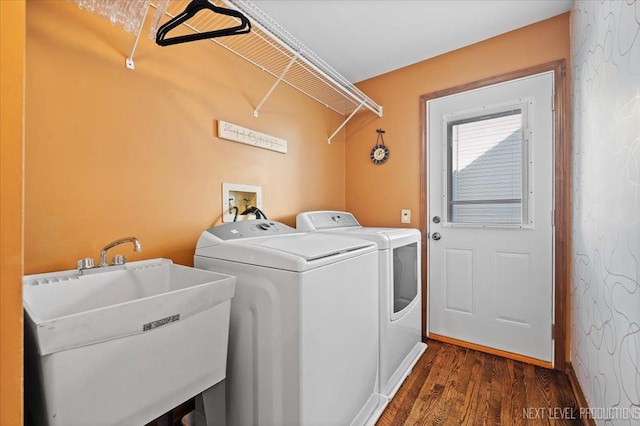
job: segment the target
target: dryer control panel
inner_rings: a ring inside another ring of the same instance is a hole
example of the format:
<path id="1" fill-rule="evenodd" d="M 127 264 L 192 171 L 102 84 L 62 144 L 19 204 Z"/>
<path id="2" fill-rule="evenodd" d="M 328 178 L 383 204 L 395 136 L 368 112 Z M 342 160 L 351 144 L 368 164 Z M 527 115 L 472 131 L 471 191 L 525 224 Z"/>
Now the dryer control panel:
<path id="1" fill-rule="evenodd" d="M 248 221 L 233 222 L 210 228 L 206 231 L 222 240 L 232 240 L 272 235 L 278 235 L 300 232 L 282 223 L 270 220 L 252 220 Z"/>
<path id="2" fill-rule="evenodd" d="M 333 211 L 316 211 L 314 212 L 310 212 L 300 213 L 296 218 L 296 225 L 298 230 L 308 231 L 352 227 L 360 227 L 360 225 L 352 214 L 347 212 Z"/>

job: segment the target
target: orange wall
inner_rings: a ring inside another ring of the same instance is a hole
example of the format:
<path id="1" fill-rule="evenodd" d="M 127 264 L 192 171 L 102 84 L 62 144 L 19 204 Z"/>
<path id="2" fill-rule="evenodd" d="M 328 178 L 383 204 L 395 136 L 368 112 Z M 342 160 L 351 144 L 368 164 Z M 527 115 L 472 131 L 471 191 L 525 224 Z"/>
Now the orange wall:
<path id="1" fill-rule="evenodd" d="M 135 56 L 136 71 L 128 70 L 123 64 L 133 45 L 133 36 L 102 18 L 78 8 L 74 2 L 27 2 L 26 158 L 25 194 L 25 274 L 74 268 L 77 259 L 88 256 L 97 257 L 102 246 L 116 238 L 132 235 L 141 239 L 143 253 L 133 253 L 127 245 L 113 252 L 125 254 L 129 260 L 166 257 L 177 263 L 191 265 L 197 239 L 203 230 L 220 222 L 222 182 L 262 185 L 264 210 L 268 217 L 294 226 L 298 211 L 323 208 L 344 209 L 345 179 L 344 131 L 330 146 L 326 139 L 344 118 L 288 86 L 280 84 L 261 110 L 259 118 L 253 118 L 253 110 L 276 79 L 208 40 L 165 47 L 156 46 L 144 28 Z M 288 140 L 289 152 L 285 155 L 215 138 L 214 123 L 219 119 Z"/>
<path id="2" fill-rule="evenodd" d="M 361 223 L 370 226 L 404 226 L 419 227 L 420 197 L 420 96 L 436 91 L 563 58 L 569 63 L 569 12 L 550 19 L 493 38 L 359 83 L 358 88 L 384 107 L 384 116 L 378 119 L 370 115 L 358 115 L 347 125 L 346 138 L 346 208 L 354 213 Z M 369 159 L 370 150 L 375 144 L 377 127 L 385 130 L 384 140 L 390 151 L 389 161 L 382 165 L 374 165 Z M 412 209 L 411 225 L 400 225 L 400 209 Z"/>
<path id="3" fill-rule="evenodd" d="M 12 426 L 22 424 L 22 376 L 22 305 L 21 280 L 23 268 L 23 200 L 22 196 L 23 174 L 23 131 L 25 35 L 25 1 L 0 1 L 0 168 L 0 368 L 0 425 Z"/>

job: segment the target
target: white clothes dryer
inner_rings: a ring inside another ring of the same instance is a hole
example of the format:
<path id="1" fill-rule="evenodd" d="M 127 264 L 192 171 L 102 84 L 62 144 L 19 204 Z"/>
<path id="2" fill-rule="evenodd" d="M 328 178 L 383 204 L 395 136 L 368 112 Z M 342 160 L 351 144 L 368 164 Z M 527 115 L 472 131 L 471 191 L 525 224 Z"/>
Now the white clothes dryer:
<path id="1" fill-rule="evenodd" d="M 421 331 L 421 235 L 418 230 L 409 228 L 381 228 L 361 226 L 351 213 L 337 211 L 314 211 L 297 214 L 296 226 L 299 231 L 316 231 L 320 233 L 346 236 L 375 242 L 378 248 L 379 258 L 378 276 L 379 304 L 379 378 L 378 393 L 390 400 L 412 370 L 415 364 L 426 349 L 426 344 L 422 342 Z"/>
<path id="2" fill-rule="evenodd" d="M 303 233 L 278 222 L 266 220 L 253 220 L 226 224 L 206 230 L 199 238 L 194 259 L 197 268 L 226 273 L 237 277 L 236 292 L 231 304 L 229 347 L 227 370 L 227 412 L 229 425 L 358 425 L 371 424 L 371 418 L 386 401 L 376 393 L 378 331 L 377 308 L 377 294 L 367 290 L 377 279 L 378 258 L 375 244 L 363 240 L 325 234 Z"/>

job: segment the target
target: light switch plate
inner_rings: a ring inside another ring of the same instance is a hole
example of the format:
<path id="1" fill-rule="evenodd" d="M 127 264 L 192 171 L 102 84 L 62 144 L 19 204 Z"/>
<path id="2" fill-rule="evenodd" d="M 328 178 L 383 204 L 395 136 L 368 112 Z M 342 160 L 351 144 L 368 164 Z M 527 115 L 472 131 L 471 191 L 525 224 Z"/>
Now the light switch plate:
<path id="1" fill-rule="evenodd" d="M 401 212 L 401 223 L 410 223 L 411 221 L 411 210 L 409 209 L 402 209 Z"/>

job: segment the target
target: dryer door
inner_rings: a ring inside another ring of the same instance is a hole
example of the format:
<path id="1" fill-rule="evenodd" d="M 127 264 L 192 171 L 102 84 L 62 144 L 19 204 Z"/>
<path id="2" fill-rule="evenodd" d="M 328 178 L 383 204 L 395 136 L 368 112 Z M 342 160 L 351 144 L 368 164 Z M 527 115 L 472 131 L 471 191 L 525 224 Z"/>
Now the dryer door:
<path id="1" fill-rule="evenodd" d="M 418 303 L 419 285 L 420 285 L 419 276 L 420 267 L 419 248 L 418 243 L 413 243 L 393 248 L 393 304 L 391 314 L 392 321 L 405 315 L 415 303 Z"/>

